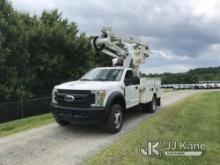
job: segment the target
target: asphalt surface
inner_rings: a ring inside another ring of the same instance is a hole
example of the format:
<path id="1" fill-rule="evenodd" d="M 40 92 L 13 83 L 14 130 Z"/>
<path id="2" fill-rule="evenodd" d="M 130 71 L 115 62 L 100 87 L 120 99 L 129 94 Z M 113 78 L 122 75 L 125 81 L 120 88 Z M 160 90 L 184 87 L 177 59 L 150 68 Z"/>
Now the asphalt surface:
<path id="1" fill-rule="evenodd" d="M 140 123 L 153 115 L 156 115 L 157 113 L 152 114 L 146 113 L 141 112 L 133 109 L 128 111 L 125 115 L 125 119 L 123 127 L 120 133 L 112 135 L 105 132 L 105 130 L 100 126 L 88 126 L 76 125 L 65 127 L 59 126 L 58 124 L 54 123 L 37 128 L 22 132 L 6 137 L 0 138 L 0 165 L 11 165 L 34 164 L 39 165 L 43 164 L 45 165 L 49 164 L 58 165 L 69 165 L 78 164 L 93 154 L 105 147 L 111 144 L 122 135 L 127 133 L 131 130 L 137 127 Z M 194 90 L 188 90 L 184 91 L 179 91 L 164 93 L 162 97 L 162 106 L 158 109 L 161 110 L 165 107 L 174 103 L 177 101 L 202 91 Z"/>

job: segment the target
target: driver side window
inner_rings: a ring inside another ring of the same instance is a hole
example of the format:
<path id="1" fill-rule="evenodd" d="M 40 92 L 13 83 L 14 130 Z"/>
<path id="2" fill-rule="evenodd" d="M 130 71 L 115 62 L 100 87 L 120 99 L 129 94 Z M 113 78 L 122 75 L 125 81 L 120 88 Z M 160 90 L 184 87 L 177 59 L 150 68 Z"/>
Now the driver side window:
<path id="1" fill-rule="evenodd" d="M 125 86 L 133 85 L 132 84 L 132 79 L 133 75 L 132 71 L 128 70 L 125 75 L 124 82 Z"/>

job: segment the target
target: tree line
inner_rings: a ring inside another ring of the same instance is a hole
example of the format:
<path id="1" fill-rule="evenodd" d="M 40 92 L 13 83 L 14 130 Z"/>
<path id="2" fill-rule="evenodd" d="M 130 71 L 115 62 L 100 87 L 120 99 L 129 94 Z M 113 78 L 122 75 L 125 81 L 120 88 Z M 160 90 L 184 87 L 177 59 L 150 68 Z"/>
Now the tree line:
<path id="1" fill-rule="evenodd" d="M 48 11 L 44 11 L 38 16 L 36 15 L 32 16 L 29 14 L 16 11 L 8 0 L 0 0 L 0 102 L 4 102 L 21 99 L 45 96 L 50 94 L 54 85 L 70 80 L 76 79 L 91 68 L 102 65 L 111 65 L 111 59 L 99 53 L 96 53 L 91 46 L 89 37 L 84 33 L 80 33 L 77 24 L 74 22 L 70 22 L 66 19 L 62 18 L 62 14 L 58 10 Z"/>

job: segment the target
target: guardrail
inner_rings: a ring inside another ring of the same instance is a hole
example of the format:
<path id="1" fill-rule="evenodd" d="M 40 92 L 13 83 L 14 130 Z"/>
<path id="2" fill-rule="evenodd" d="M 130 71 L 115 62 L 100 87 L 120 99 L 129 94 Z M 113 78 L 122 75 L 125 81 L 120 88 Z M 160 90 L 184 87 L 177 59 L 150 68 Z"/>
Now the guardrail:
<path id="1" fill-rule="evenodd" d="M 38 115 L 50 112 L 50 105 L 51 97 L 41 97 L 43 98 L 38 98 L 25 100 L 15 101 L 14 102 L 0 103 L 0 123 L 20 119 L 22 119 L 26 117 Z"/>

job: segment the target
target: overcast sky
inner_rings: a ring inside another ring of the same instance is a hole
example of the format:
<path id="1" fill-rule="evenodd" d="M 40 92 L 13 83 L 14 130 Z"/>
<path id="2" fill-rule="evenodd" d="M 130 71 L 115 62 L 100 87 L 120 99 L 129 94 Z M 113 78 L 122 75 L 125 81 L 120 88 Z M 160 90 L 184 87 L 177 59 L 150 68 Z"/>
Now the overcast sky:
<path id="1" fill-rule="evenodd" d="M 104 26 L 111 26 L 115 31 L 143 38 L 149 41 L 151 50 L 150 58 L 141 66 L 142 70 L 147 73 L 176 72 L 183 72 L 193 68 L 201 67 L 220 66 L 220 1 L 216 0 L 137 0 L 133 1 L 125 0 L 55 0 L 11 0 L 14 8 L 20 11 L 30 12 L 32 14 L 40 14 L 44 9 L 49 10 L 57 8 L 61 12 L 63 13 L 63 17 L 68 19 L 77 23 L 81 32 L 85 32 L 89 34 L 99 34 L 100 29 Z"/>

